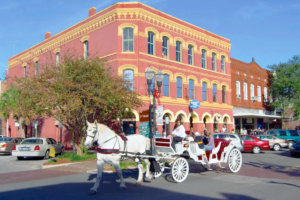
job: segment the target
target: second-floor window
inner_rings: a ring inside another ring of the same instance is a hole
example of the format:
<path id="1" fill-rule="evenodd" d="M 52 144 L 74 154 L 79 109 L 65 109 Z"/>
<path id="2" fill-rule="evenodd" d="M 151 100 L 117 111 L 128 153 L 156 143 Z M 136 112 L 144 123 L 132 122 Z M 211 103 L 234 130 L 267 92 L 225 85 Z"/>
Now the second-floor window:
<path id="1" fill-rule="evenodd" d="M 182 98 L 182 78 L 181 77 L 177 77 L 176 80 L 177 95 L 177 98 Z"/>
<path id="2" fill-rule="evenodd" d="M 203 101 L 207 101 L 207 83 L 206 82 L 202 82 L 202 99 Z"/>
<path id="3" fill-rule="evenodd" d="M 213 102 L 217 102 L 217 84 L 213 84 Z"/>
<path id="4" fill-rule="evenodd" d="M 84 59 L 88 59 L 89 54 L 88 50 L 89 52 L 89 46 L 88 48 L 89 44 L 88 46 L 88 41 L 84 41 L 83 45 L 84 43 Z"/>
<path id="5" fill-rule="evenodd" d="M 258 102 L 261 102 L 261 86 L 257 86 L 257 94 Z"/>
<path id="6" fill-rule="evenodd" d="M 240 81 L 236 81 L 236 95 L 237 99 L 240 99 L 241 98 L 241 94 Z"/>
<path id="7" fill-rule="evenodd" d="M 152 32 L 148 32 L 148 54 L 153 55 L 154 55 L 155 41 L 155 34 Z"/>
<path id="8" fill-rule="evenodd" d="M 163 96 L 169 96 L 169 75 L 168 74 L 164 74 L 163 83 Z"/>
<path id="9" fill-rule="evenodd" d="M 194 55 L 193 50 L 193 46 L 192 45 L 188 45 L 188 64 L 193 65 L 194 63 L 193 64 L 194 60 L 194 56 L 192 55 Z"/>
<path id="10" fill-rule="evenodd" d="M 27 66 L 24 66 L 24 77 L 26 81 L 27 78 Z"/>
<path id="11" fill-rule="evenodd" d="M 243 86 L 244 94 L 244 100 L 248 100 L 248 85 L 245 81 Z"/>
<path id="12" fill-rule="evenodd" d="M 226 86 L 223 85 L 222 88 L 222 103 L 226 103 Z"/>
<path id="13" fill-rule="evenodd" d="M 39 74 L 39 64 L 37 60 L 35 63 L 35 69 L 36 67 L 35 71 L 35 75 L 38 76 Z"/>
<path id="14" fill-rule="evenodd" d="M 202 59 L 201 64 L 202 68 L 206 68 L 206 50 L 204 49 L 201 50 L 202 55 Z"/>
<path id="15" fill-rule="evenodd" d="M 194 99 L 194 80 L 190 79 L 189 82 L 189 99 Z"/>
<path id="16" fill-rule="evenodd" d="M 125 87 L 129 89 L 131 91 L 135 90 L 134 89 L 134 71 L 130 69 L 127 69 L 123 71 L 123 79 L 125 83 Z"/>
<path id="17" fill-rule="evenodd" d="M 224 74 L 225 72 L 225 56 L 221 56 L 221 70 Z"/>
<path id="18" fill-rule="evenodd" d="M 182 45 L 180 41 L 176 41 L 176 61 L 181 62 L 182 58 L 181 60 L 182 46 Z"/>
<path id="19" fill-rule="evenodd" d="M 216 53 L 212 53 L 212 70 L 215 71 L 216 71 Z"/>
<path id="20" fill-rule="evenodd" d="M 268 100 L 268 92 L 267 87 L 264 87 L 264 102 L 267 102 Z"/>
<path id="21" fill-rule="evenodd" d="M 58 53 L 60 52 L 56 53 L 56 65 L 57 67 L 60 63 L 60 53 Z"/>
<path id="22" fill-rule="evenodd" d="M 163 57 L 164 57 L 168 58 L 169 54 L 169 41 L 168 37 L 164 36 L 163 36 L 162 40 L 163 38 L 162 49 Z"/>
<path id="23" fill-rule="evenodd" d="M 250 84 L 250 94 L 252 102 L 254 99 L 255 101 L 254 96 L 255 98 L 254 89 L 254 84 Z"/>
<path id="24" fill-rule="evenodd" d="M 133 28 L 124 28 L 123 31 L 123 52 L 133 52 L 134 50 L 134 39 Z"/>

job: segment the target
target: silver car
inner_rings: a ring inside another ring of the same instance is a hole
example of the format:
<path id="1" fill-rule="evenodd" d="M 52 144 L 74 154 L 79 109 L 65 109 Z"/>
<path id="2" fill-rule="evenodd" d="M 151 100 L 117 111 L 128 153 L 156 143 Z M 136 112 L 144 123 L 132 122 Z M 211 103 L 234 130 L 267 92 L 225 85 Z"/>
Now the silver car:
<path id="1" fill-rule="evenodd" d="M 55 154 L 62 154 L 64 150 L 64 146 L 60 143 L 56 142 L 54 139 L 50 138 L 45 138 L 34 137 L 30 138 L 27 138 L 22 141 L 19 145 L 15 145 L 12 151 L 12 155 L 17 157 L 18 160 L 22 160 L 26 157 L 42 157 L 45 159 L 49 159 L 50 148 L 53 147 L 55 148 Z"/>
<path id="2" fill-rule="evenodd" d="M 217 133 L 213 134 L 213 136 L 215 139 L 221 139 L 230 140 L 232 144 L 234 144 L 236 148 L 237 148 L 241 151 L 243 151 L 243 140 L 242 142 L 238 135 L 229 133 Z"/>
<path id="3" fill-rule="evenodd" d="M 288 144 L 286 140 L 282 139 L 279 138 L 273 135 L 257 135 L 254 137 L 257 137 L 259 139 L 269 141 L 270 148 L 276 151 L 278 151 L 282 148 L 287 148 L 288 146 Z"/>
<path id="4" fill-rule="evenodd" d="M 11 154 L 13 147 L 18 144 L 24 139 L 22 138 L 13 138 L 5 137 L 1 137 L 0 140 L 0 153 L 7 153 Z"/>

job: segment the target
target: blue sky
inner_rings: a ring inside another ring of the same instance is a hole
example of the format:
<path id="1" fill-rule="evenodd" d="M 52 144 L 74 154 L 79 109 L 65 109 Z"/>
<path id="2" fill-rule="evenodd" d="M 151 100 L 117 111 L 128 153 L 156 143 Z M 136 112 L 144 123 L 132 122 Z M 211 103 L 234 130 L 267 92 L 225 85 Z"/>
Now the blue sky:
<path id="1" fill-rule="evenodd" d="M 300 0 L 187 0 L 141 0 L 139 1 L 173 16 L 212 32 L 227 38 L 231 40 L 231 57 L 241 60 L 245 62 L 250 62 L 253 56 L 260 66 L 265 68 L 269 65 L 286 61 L 295 55 L 300 55 L 299 51 L 300 47 Z M 3 77 L 5 71 L 8 67 L 7 63 L 9 58 L 44 40 L 44 34 L 49 31 L 53 35 L 81 21 L 87 17 L 89 7 L 96 7 L 98 12 L 99 11 L 117 2 L 125 2 L 114 0 L 0 0 L 0 77 Z"/>

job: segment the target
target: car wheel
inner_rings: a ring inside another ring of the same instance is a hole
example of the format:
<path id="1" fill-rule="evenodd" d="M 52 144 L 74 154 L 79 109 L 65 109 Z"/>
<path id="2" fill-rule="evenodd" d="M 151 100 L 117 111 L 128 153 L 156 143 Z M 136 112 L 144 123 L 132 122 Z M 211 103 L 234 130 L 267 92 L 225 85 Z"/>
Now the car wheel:
<path id="1" fill-rule="evenodd" d="M 252 151 L 255 155 L 256 154 L 260 153 L 261 150 L 259 146 L 255 146 Z"/>
<path id="2" fill-rule="evenodd" d="M 273 149 L 276 151 L 280 151 L 281 147 L 279 144 L 274 144 Z"/>
<path id="3" fill-rule="evenodd" d="M 288 147 L 290 148 L 294 143 L 294 141 L 288 141 Z"/>
<path id="4" fill-rule="evenodd" d="M 18 155 L 17 160 L 23 160 L 25 158 L 20 156 L 19 156 Z"/>
<path id="5" fill-rule="evenodd" d="M 45 154 L 44 159 L 47 160 L 49 159 L 49 150 L 47 150 Z"/>

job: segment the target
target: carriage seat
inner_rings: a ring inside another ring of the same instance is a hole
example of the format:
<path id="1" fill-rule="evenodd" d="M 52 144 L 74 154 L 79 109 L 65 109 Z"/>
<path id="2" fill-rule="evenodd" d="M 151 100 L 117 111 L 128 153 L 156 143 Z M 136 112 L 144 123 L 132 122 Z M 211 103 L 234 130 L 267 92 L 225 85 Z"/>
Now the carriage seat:
<path id="1" fill-rule="evenodd" d="M 217 162 L 218 162 L 218 153 L 220 149 L 222 142 L 220 141 L 215 148 L 210 151 L 206 151 L 207 159 L 208 157 L 209 162 L 214 162 L 212 161 Z"/>

